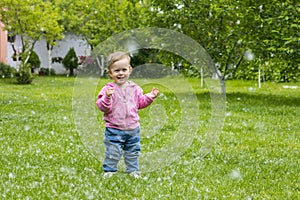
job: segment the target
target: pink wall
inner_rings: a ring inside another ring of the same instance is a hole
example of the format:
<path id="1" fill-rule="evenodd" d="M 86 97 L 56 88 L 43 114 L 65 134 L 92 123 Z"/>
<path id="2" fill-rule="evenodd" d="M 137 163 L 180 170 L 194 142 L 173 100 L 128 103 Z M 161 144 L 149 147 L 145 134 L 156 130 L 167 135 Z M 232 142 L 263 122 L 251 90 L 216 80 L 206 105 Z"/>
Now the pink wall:
<path id="1" fill-rule="evenodd" d="M 7 44 L 7 31 L 3 31 L 2 29 L 4 26 L 4 25 L 1 21 L 0 23 L 0 62 L 7 64 L 7 51 L 8 53 Z"/>

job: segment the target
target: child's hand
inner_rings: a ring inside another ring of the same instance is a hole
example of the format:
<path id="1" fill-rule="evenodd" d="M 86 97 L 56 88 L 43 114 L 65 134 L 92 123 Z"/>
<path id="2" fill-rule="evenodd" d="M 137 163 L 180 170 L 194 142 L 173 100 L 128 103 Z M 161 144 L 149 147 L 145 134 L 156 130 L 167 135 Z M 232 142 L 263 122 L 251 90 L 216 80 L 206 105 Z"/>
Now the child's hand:
<path id="1" fill-rule="evenodd" d="M 114 93 L 114 89 L 112 88 L 108 88 L 106 91 L 106 96 L 108 97 L 112 97 L 110 96 Z"/>
<path id="2" fill-rule="evenodd" d="M 158 88 L 153 88 L 151 92 L 152 93 L 150 93 L 152 98 L 156 98 L 158 96 L 159 92 Z"/>

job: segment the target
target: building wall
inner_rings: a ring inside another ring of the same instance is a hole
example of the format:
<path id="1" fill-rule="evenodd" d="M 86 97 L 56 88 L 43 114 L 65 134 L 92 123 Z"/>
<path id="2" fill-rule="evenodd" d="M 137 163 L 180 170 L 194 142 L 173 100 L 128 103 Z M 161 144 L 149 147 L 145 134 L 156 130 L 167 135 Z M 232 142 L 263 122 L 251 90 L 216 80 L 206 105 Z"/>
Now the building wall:
<path id="1" fill-rule="evenodd" d="M 4 31 L 3 29 L 4 25 L 1 21 L 0 24 L 0 62 L 5 63 L 3 64 L 7 64 L 7 51 L 8 53 L 7 46 L 7 31 Z"/>
<path id="2" fill-rule="evenodd" d="M 67 53 L 71 47 L 73 47 L 78 57 L 81 56 L 85 56 L 90 55 L 90 48 L 88 44 L 83 40 L 77 36 L 76 36 L 72 34 L 66 34 L 64 39 L 60 40 L 62 41 L 57 41 L 57 45 L 53 48 L 51 58 L 57 57 L 64 58 Z M 47 50 L 46 41 L 44 40 L 40 40 L 42 41 L 38 41 L 35 45 L 34 50 L 36 52 L 40 59 L 41 63 L 41 68 L 49 68 L 49 55 Z M 8 64 L 18 69 L 19 62 L 12 59 L 13 53 L 14 53 L 10 42 L 8 42 L 8 57 L 7 55 Z M 53 62 L 55 63 L 51 63 L 51 67 L 55 70 L 56 74 L 64 74 L 68 72 L 66 70 L 61 63 Z M 21 38 L 17 35 L 14 43 L 15 47 L 18 51 L 21 51 Z"/>

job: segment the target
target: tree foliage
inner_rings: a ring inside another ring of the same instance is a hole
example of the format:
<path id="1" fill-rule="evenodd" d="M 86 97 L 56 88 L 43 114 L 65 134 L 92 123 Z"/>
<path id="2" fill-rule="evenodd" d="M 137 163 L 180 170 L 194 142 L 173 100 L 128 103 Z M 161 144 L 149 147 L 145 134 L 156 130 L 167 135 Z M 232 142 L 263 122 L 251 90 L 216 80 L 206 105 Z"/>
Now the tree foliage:
<path id="1" fill-rule="evenodd" d="M 26 67 L 31 66 L 27 64 L 36 42 L 44 38 L 48 42 L 55 44 L 54 39 L 61 39 L 63 35 L 62 33 L 63 27 L 59 23 L 60 16 L 58 12 L 58 8 L 54 6 L 51 1 L 35 0 L 16 0 L 12 1 L 8 0 L 1 0 L 0 5 L 0 15 L 1 21 L 5 24 L 5 28 L 8 32 L 10 39 L 17 35 L 21 36 L 21 41 L 22 43 L 20 47 L 15 46 L 14 41 L 11 41 L 12 45 L 15 55 L 19 54 L 23 66 L 19 68 L 25 71 L 19 73 L 21 74 L 29 73 L 28 77 L 31 77 L 31 70 L 27 70 Z"/>
<path id="2" fill-rule="evenodd" d="M 243 1 L 230 1 L 218 0 L 214 1 L 206 0 L 199 1 L 185 0 L 157 1 L 153 1 L 154 12 L 156 12 L 156 17 L 153 21 L 152 25 L 158 25 L 177 30 L 191 37 L 201 44 L 210 54 L 219 70 L 219 76 L 222 80 L 233 76 L 237 70 L 246 69 L 250 62 L 249 61 L 255 60 L 257 65 L 262 65 L 266 62 L 275 62 L 281 67 L 282 63 L 277 61 L 283 60 L 293 74 L 297 74 L 296 70 L 300 71 L 299 62 L 299 4 L 292 0 L 280 0 L 260 2 L 247 0 Z M 296 76 L 293 80 L 297 80 Z"/>
<path id="3" fill-rule="evenodd" d="M 120 1 L 110 0 L 30 0 L 13 0 L 1 0 L 0 5 L 0 16 L 11 36 L 16 35 L 21 35 L 23 39 L 22 49 L 24 53 L 23 58 L 29 55 L 36 41 L 45 38 L 49 44 L 55 45 L 55 40 L 59 40 L 62 36 L 62 30 L 70 31 L 84 38 L 92 49 L 112 35 L 132 29 L 152 26 L 166 28 L 178 31 L 192 38 L 204 47 L 210 55 L 215 63 L 218 70 L 218 76 L 222 81 L 232 77 L 237 78 L 252 79 L 257 76 L 258 71 L 271 72 L 270 80 L 281 81 L 299 81 L 300 62 L 299 57 L 300 45 L 299 4 L 294 0 L 268 0 L 263 2 L 247 0 L 242 1 L 208 0 L 195 1 L 191 0 L 170 0 L 166 1 L 152 0 L 124 0 Z M 174 63 L 178 66 L 184 61 L 175 55 L 164 55 L 165 52 L 156 52 L 162 63 Z"/>
<path id="4" fill-rule="evenodd" d="M 145 22 L 146 16 L 142 14 L 150 10 L 144 8 L 138 1 L 133 1 L 95 0 L 85 0 L 87 1 L 76 0 L 62 1 L 58 0 L 58 5 L 62 8 L 63 12 L 63 17 L 64 21 L 63 23 L 68 31 L 72 31 L 81 36 L 85 39 L 92 49 L 98 44 L 112 35 L 123 31 L 135 28 L 142 26 Z"/>

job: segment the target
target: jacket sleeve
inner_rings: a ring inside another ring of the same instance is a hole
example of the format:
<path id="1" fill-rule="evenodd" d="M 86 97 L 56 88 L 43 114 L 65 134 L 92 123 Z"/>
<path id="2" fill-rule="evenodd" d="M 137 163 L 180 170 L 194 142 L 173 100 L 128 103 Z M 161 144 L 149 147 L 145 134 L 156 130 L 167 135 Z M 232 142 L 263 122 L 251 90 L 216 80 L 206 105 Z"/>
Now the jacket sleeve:
<path id="1" fill-rule="evenodd" d="M 143 94 L 143 90 L 140 88 L 139 87 L 138 94 L 138 109 L 142 109 L 145 108 L 150 105 L 153 101 L 153 99 L 147 95 Z"/>
<path id="2" fill-rule="evenodd" d="M 107 97 L 106 94 L 107 87 L 104 87 L 100 92 L 97 99 L 96 104 L 99 110 L 105 113 L 109 113 L 111 110 L 111 97 Z"/>

